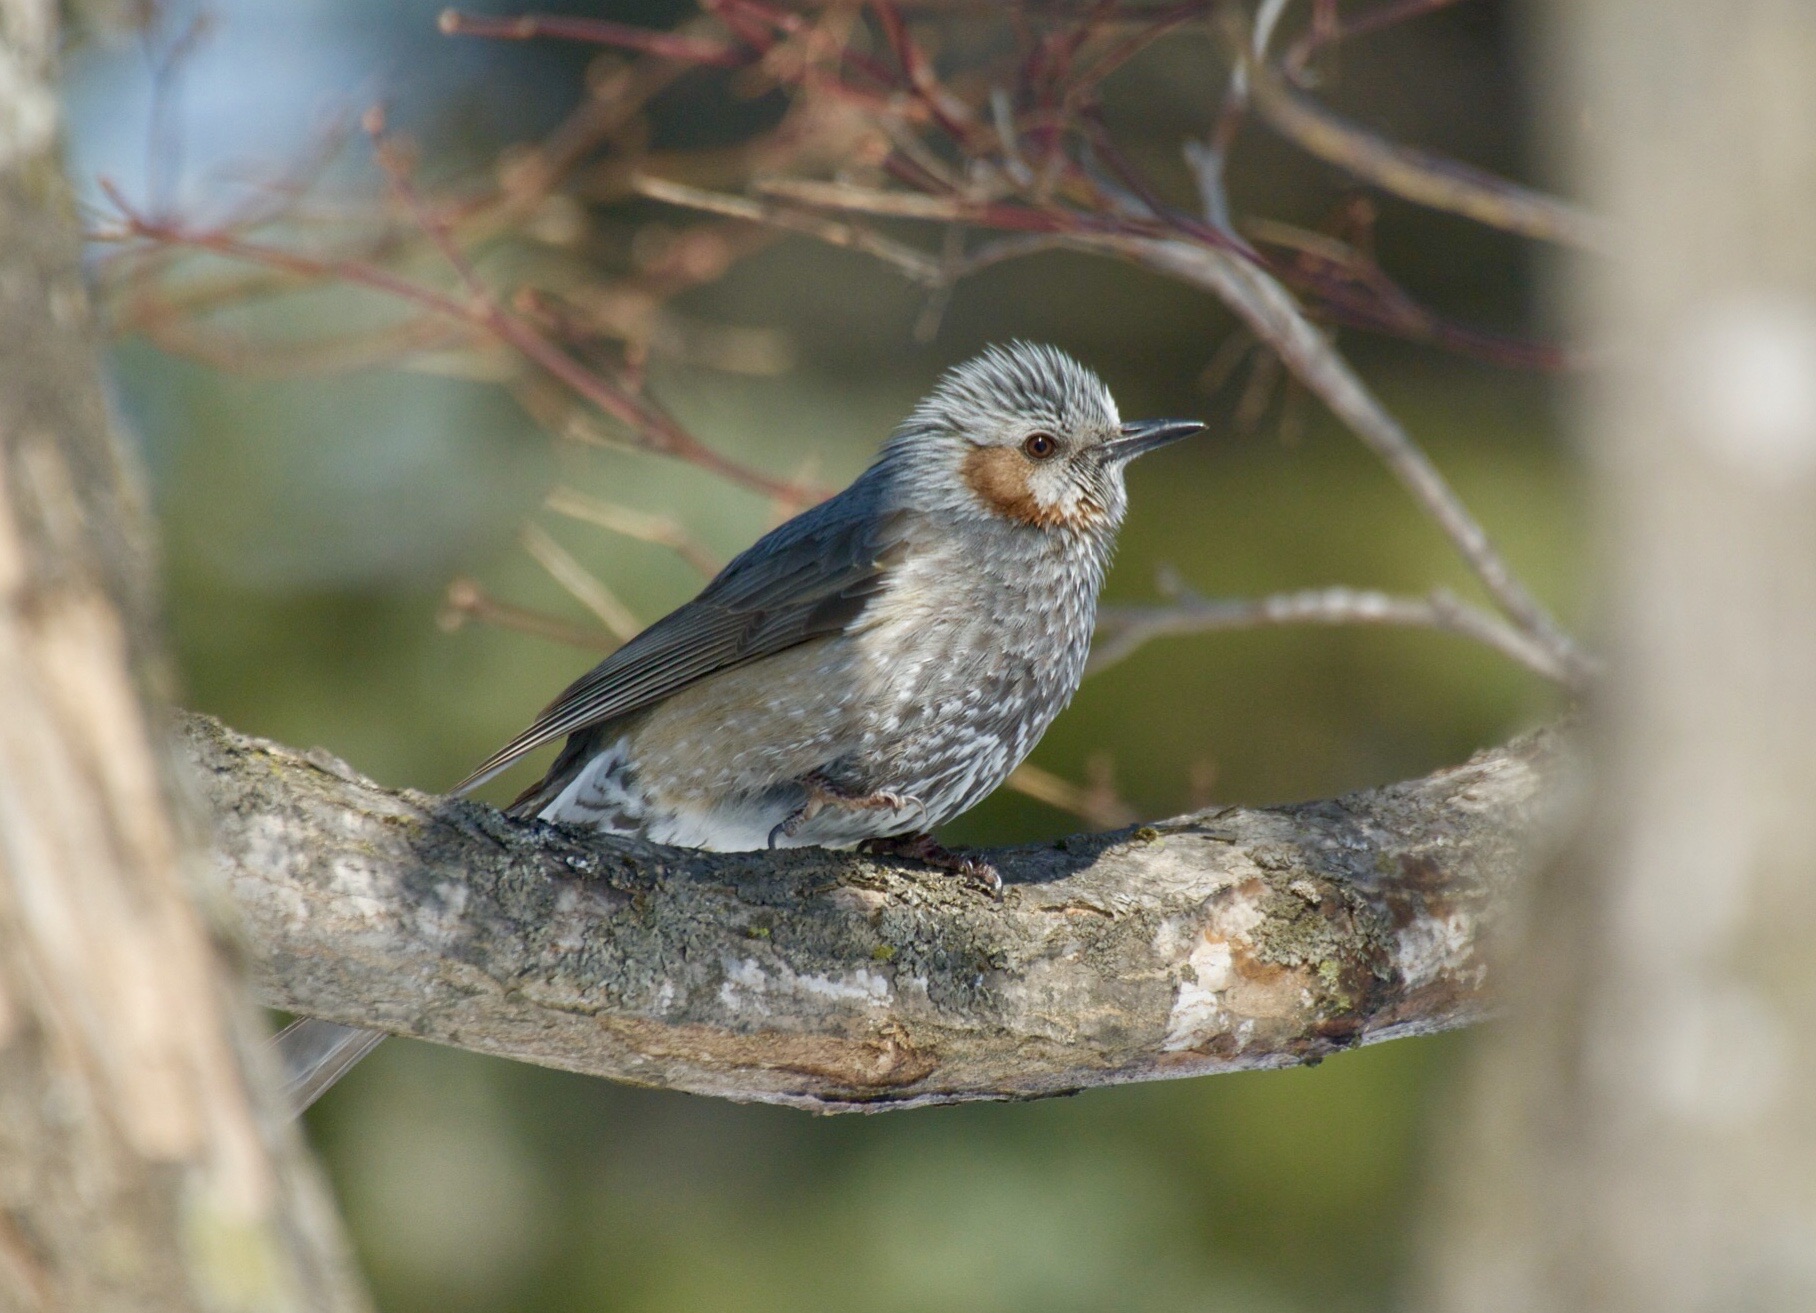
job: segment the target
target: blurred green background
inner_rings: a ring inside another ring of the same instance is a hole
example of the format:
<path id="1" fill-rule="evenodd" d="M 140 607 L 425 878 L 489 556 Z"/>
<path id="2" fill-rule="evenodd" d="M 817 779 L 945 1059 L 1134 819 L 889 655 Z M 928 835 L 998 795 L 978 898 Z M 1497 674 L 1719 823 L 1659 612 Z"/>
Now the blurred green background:
<path id="1" fill-rule="evenodd" d="M 384 1045 L 309 1118 L 384 1310 L 421 1310 L 1371 1310 L 1390 1306 L 1414 1244 L 1421 1182 L 1461 1040 L 1405 1041 L 1302 1069 L 1134 1087 L 1044 1103 L 831 1119 L 612 1085 L 403 1041 Z M 169 614 L 190 705 L 295 745 L 323 745 L 386 784 L 441 790 L 512 732 L 593 658 L 543 641 L 474 625 L 446 634 L 434 623 L 445 585 L 462 573 L 515 602 L 586 619 L 514 542 L 553 481 L 680 517 L 718 554 L 731 555 L 771 522 L 763 501 L 650 457 L 553 444 L 497 387 L 424 375 L 369 372 L 288 381 L 225 375 L 127 340 L 113 358 L 119 411 L 143 443 L 164 524 Z M 682 302 L 699 320 L 782 329 L 797 363 L 768 378 L 656 366 L 654 390 L 708 442 L 773 472 L 844 482 L 943 367 L 1010 335 L 1056 342 L 1100 369 L 1128 414 L 1203 414 L 1213 433 L 1139 465 L 1110 599 L 1147 600 L 1163 564 L 1211 596 L 1329 584 L 1471 591 L 1446 544 L 1360 446 L 1314 407 L 1271 406 L 1246 429 L 1232 422 L 1248 371 L 1212 391 L 1202 375 L 1233 323 L 1210 299 L 1127 267 L 1060 254 L 996 267 L 959 288 L 932 342 L 912 342 L 922 295 L 865 258 L 791 240 Z M 1307 629 L 1160 641 L 1084 687 L 1032 760 L 1075 781 L 1098 756 L 1142 814 L 1323 795 L 1428 771 L 1546 716 L 1552 693 L 1494 655 L 1444 635 Z M 501 45 L 436 37 L 434 1 L 220 0 L 210 33 L 152 114 L 156 49 L 99 46 L 78 52 L 72 86 L 73 164 L 186 213 L 217 210 L 246 163 L 302 154 L 324 110 L 384 98 L 445 175 L 547 129 L 579 93 L 586 54 L 554 43 Z M 1345 334 L 1343 345 L 1428 449 L 1539 593 L 1571 619 L 1579 617 L 1581 515 L 1555 412 L 1556 381 Z M 1517 28 L 1506 5 L 1469 1 L 1342 50 L 1320 93 L 1344 110 L 1413 142 L 1528 177 Z M 1428 302 L 1471 322 L 1519 332 L 1543 324 L 1530 252 L 1467 224 L 1381 200 L 1378 250 L 1386 268 Z M 1187 38 L 1154 50 L 1110 84 L 1110 122 L 1163 185 L 1184 194 L 1177 142 L 1205 130 L 1223 82 L 1209 43 Z M 1232 165 L 1237 209 L 1314 225 L 1352 191 L 1252 126 Z M 648 621 L 687 598 L 701 581 L 671 555 L 542 514 L 538 520 Z M 658 141 L 715 141 L 762 111 L 687 81 L 656 105 Z M 1004 792 L 949 828 L 950 840 L 982 844 L 1063 834 L 1075 820 Z M 598 5 L 566 9 L 668 26 L 682 5 Z"/>

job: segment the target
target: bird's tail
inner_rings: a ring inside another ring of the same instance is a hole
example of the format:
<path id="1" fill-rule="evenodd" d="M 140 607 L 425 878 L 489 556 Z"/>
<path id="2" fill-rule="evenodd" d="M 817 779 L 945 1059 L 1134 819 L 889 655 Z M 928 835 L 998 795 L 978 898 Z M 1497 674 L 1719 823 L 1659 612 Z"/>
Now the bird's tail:
<path id="1" fill-rule="evenodd" d="M 293 1115 L 299 1115 L 331 1087 L 385 1038 L 384 1032 L 360 1029 L 312 1018 L 302 1018 L 293 1022 L 274 1038 L 283 1066 L 286 1092 Z"/>

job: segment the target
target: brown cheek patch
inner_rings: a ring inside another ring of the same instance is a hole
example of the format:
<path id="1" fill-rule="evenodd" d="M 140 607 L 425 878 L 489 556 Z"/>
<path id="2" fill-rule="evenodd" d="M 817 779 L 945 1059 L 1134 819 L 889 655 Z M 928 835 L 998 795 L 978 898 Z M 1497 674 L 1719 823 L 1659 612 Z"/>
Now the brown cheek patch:
<path id="1" fill-rule="evenodd" d="M 1021 523 L 1047 527 L 1057 521 L 1051 510 L 1040 505 L 1030 489 L 1028 463 L 1019 453 L 1003 447 L 983 447 L 972 450 L 965 458 L 962 477 L 987 507 L 1008 518 Z"/>
<path id="2" fill-rule="evenodd" d="M 1030 463 L 1017 451 L 1004 447 L 980 447 L 966 455 L 962 470 L 963 478 L 987 508 L 1013 521 L 1041 528 L 1065 526 L 1082 527 L 1102 517 L 1102 507 L 1089 497 L 1082 497 L 1072 508 L 1048 507 L 1039 502 L 1030 487 Z"/>

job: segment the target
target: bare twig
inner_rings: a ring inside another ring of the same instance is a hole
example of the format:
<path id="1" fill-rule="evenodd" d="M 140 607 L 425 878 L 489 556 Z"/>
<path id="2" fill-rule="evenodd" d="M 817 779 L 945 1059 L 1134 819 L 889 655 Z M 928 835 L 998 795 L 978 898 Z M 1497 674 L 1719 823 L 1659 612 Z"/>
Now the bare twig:
<path id="1" fill-rule="evenodd" d="M 1265 62 L 1247 58 L 1252 102 L 1267 123 L 1305 151 L 1405 200 L 1453 213 L 1507 232 L 1603 253 L 1613 248 L 1613 240 L 1605 224 L 1579 207 L 1454 160 L 1388 140 L 1344 119 L 1302 93 Z"/>
<path id="2" fill-rule="evenodd" d="M 439 29 L 443 34 L 514 40 L 555 38 L 628 49 L 684 63 L 736 68 L 749 61 L 749 53 L 727 43 L 666 32 L 652 31 L 602 19 L 556 16 L 529 15 L 501 18 L 473 15 L 447 8 L 439 17 Z"/>
<path id="3" fill-rule="evenodd" d="M 1157 270 L 1214 292 L 1264 341 L 1275 350 L 1297 378 L 1355 432 L 1388 467 L 1450 539 L 1503 612 L 1552 658 L 1551 663 L 1573 688 L 1589 678 L 1591 662 L 1521 582 L 1464 503 L 1400 423 L 1388 412 L 1281 285 L 1266 271 L 1222 251 L 1182 241 L 1159 241 L 1106 234 L 1083 234 L 1074 239 L 1077 247 L 1117 252 Z"/>
<path id="4" fill-rule="evenodd" d="M 764 224 L 809 236 L 828 244 L 856 249 L 885 261 L 916 281 L 937 287 L 947 276 L 938 259 L 907 245 L 857 225 L 833 220 L 812 213 L 742 197 L 725 195 L 639 173 L 631 179 L 631 189 L 637 194 L 669 204 Z"/>
<path id="5" fill-rule="evenodd" d="M 520 530 L 519 539 L 525 549 L 561 587 L 595 615 L 620 642 L 627 642 L 643 628 L 636 618 L 606 585 L 584 567 L 545 531 L 532 523 Z"/>
<path id="6" fill-rule="evenodd" d="M 211 330 L 191 316 L 168 313 L 154 302 L 127 305 L 116 322 L 122 329 L 139 332 L 162 350 L 239 374 L 267 378 L 332 375 L 388 366 L 407 369 L 422 367 L 427 354 L 470 343 L 479 335 L 436 314 L 418 316 L 366 332 L 341 332 L 317 338 L 271 342 L 249 341 L 245 334 L 227 330 Z"/>
<path id="7" fill-rule="evenodd" d="M 698 572 L 709 577 L 717 573 L 722 563 L 682 525 L 671 517 L 658 515 L 594 498 L 571 488 L 558 486 L 549 493 L 544 505 L 551 511 L 635 539 L 669 548 Z"/>
<path id="8" fill-rule="evenodd" d="M 448 586 L 436 621 L 445 632 L 456 632 L 469 620 L 512 630 L 585 650 L 611 651 L 619 645 L 611 635 L 573 625 L 558 618 L 497 600 L 471 578 L 457 577 Z"/>
<path id="9" fill-rule="evenodd" d="M 1133 824 L 1140 815 L 1117 794 L 1107 777 L 1080 785 L 1024 760 L 1004 782 L 1004 787 L 1068 813 L 1099 829 L 1114 829 Z"/>
<path id="10" fill-rule="evenodd" d="M 780 177 L 755 179 L 752 188 L 761 193 L 837 210 L 866 213 L 887 217 L 953 222 L 982 218 L 986 203 L 955 195 L 932 195 L 901 190 L 884 190 L 845 183 Z"/>
<path id="11" fill-rule="evenodd" d="M 1315 7 L 1314 20 L 1300 37 L 1289 46 L 1281 61 L 1289 76 L 1297 82 L 1303 80 L 1310 61 L 1320 50 L 1450 6 L 1458 0 L 1388 0 L 1352 17 L 1341 17 L 1336 0 L 1321 0 Z"/>
<path id="12" fill-rule="evenodd" d="M 938 79 L 931 64 L 912 37 L 897 7 L 889 0 L 870 0 L 871 8 L 877 15 L 888 43 L 900 64 L 912 91 L 925 105 L 936 123 L 953 138 L 963 141 L 975 126 L 975 117 L 969 105 L 946 89 Z"/>
<path id="13" fill-rule="evenodd" d="M 1421 597 L 1398 596 L 1374 590 L 1331 587 L 1250 599 L 1207 599 L 1185 592 L 1165 605 L 1112 605 L 1101 608 L 1088 672 L 1101 673 L 1155 638 L 1290 625 L 1356 625 L 1431 628 L 1467 637 L 1490 647 L 1547 679 L 1568 684 L 1575 678 L 1551 651 L 1493 614 L 1468 605 L 1443 588 Z"/>
<path id="14" fill-rule="evenodd" d="M 946 260 L 863 228 L 804 211 L 694 187 L 646 175 L 636 175 L 631 186 L 638 194 L 676 206 L 767 224 L 838 246 L 860 250 L 884 260 L 918 283 L 935 289 L 1003 261 L 1070 247 L 1070 237 L 1062 231 L 1040 232 L 994 240 L 956 259 Z M 895 217 L 940 219 L 957 225 L 975 201 L 800 180 L 760 179 L 752 184 L 758 189 L 798 197 L 806 203 Z"/>
<path id="15" fill-rule="evenodd" d="M 123 214 L 125 237 L 148 239 L 164 246 L 186 247 L 259 264 L 311 279 L 365 287 L 417 306 L 483 328 L 511 346 L 627 428 L 648 449 L 681 459 L 750 489 L 806 505 L 818 499 L 818 491 L 794 487 L 725 458 L 698 441 L 644 399 L 630 397 L 502 307 L 488 295 L 464 301 L 412 281 L 368 261 L 314 256 L 243 239 L 218 230 L 195 230 L 136 214 L 115 190 L 108 193 Z M 103 233 L 96 236 L 102 240 L 119 235 Z"/>
<path id="16" fill-rule="evenodd" d="M 394 190 L 421 228 L 460 277 L 469 292 L 468 315 L 631 430 L 653 449 L 675 456 L 774 497 L 787 497 L 804 506 L 818 498 L 752 471 L 713 452 L 641 395 L 634 395 L 586 367 L 523 320 L 502 307 L 454 239 L 448 224 L 418 197 L 402 154 L 386 147 L 382 116 L 367 116 L 376 154 Z"/>

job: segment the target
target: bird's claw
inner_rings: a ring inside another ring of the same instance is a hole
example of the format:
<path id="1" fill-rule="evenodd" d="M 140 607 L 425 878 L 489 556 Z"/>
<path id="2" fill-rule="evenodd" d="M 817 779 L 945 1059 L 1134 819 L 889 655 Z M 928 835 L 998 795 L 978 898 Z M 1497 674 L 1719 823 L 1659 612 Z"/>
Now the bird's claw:
<path id="1" fill-rule="evenodd" d="M 939 845 L 929 834 L 920 834 L 866 840 L 859 849 L 868 854 L 907 857 L 937 869 L 947 871 L 976 886 L 994 900 L 1000 901 L 1003 896 L 1003 881 L 994 866 L 978 858 L 961 856 Z"/>
<path id="2" fill-rule="evenodd" d="M 1000 874 L 992 864 L 976 859 L 963 859 L 954 870 L 961 878 L 976 884 L 994 901 L 1001 901 L 1004 893 L 1004 884 Z"/>

